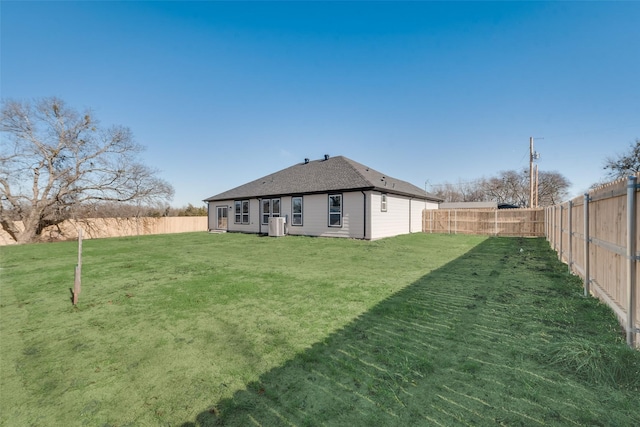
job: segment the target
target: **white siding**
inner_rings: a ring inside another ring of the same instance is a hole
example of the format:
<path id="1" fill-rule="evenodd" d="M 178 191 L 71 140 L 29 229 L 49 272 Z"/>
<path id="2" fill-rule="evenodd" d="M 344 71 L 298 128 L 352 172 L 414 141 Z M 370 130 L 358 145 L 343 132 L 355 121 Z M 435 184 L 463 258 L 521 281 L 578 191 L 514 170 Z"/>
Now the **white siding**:
<path id="1" fill-rule="evenodd" d="M 249 208 L 249 224 L 241 224 L 235 223 L 235 200 L 230 200 L 209 202 L 209 224 L 215 224 L 216 207 L 226 205 L 229 207 L 228 214 L 228 231 L 235 232 L 258 233 L 260 226 L 260 207 L 257 199 L 250 199 Z M 264 230 L 265 232 L 269 230 Z"/>
<path id="2" fill-rule="evenodd" d="M 382 193 L 376 192 L 372 192 L 371 197 L 371 224 L 372 230 L 371 239 L 377 239 L 416 232 L 422 232 L 422 212 L 425 207 L 425 200 L 390 194 L 387 194 L 387 208 L 386 212 L 381 210 L 381 205 Z M 426 202 L 427 208 L 437 208 L 437 203 L 430 202 Z"/>
<path id="3" fill-rule="evenodd" d="M 372 233 L 371 238 L 376 239 L 393 236 L 401 234 L 406 234 L 410 232 L 409 221 L 409 198 L 390 194 L 387 194 L 387 208 L 386 212 L 381 210 L 381 193 L 377 192 L 373 192 L 371 196 L 371 219 Z"/>
<path id="4" fill-rule="evenodd" d="M 208 231 L 212 230 L 216 228 L 216 204 L 214 203 L 209 202 L 208 205 Z"/>
<path id="5" fill-rule="evenodd" d="M 365 197 L 361 192 L 347 192 L 343 193 L 334 193 L 343 195 L 342 206 L 343 213 L 341 227 L 330 227 L 328 213 L 328 193 L 303 196 L 303 226 L 295 226 L 291 225 L 291 198 L 288 197 L 286 208 L 289 215 L 289 219 L 287 229 L 287 233 L 293 235 L 301 235 L 331 237 L 364 238 L 364 220 L 363 213 Z"/>
<path id="6" fill-rule="evenodd" d="M 227 206 L 228 210 L 228 228 L 232 225 L 234 218 L 234 207 L 233 200 L 226 200 L 222 201 L 218 201 L 208 202 L 208 227 L 209 231 L 216 229 L 217 223 L 217 207 L 223 206 Z"/>
<path id="7" fill-rule="evenodd" d="M 395 195 L 387 194 L 387 212 L 381 212 L 381 193 L 370 191 L 364 193 L 358 191 L 340 193 L 343 197 L 342 227 L 330 227 L 328 213 L 328 193 L 303 196 L 303 226 L 292 226 L 292 196 L 281 196 L 281 216 L 287 216 L 286 233 L 293 235 L 377 239 L 422 231 L 422 212 L 424 208 L 437 209 L 437 203 Z M 209 202 L 209 224 L 215 225 L 216 206 L 229 206 L 228 219 L 228 230 L 232 232 L 268 233 L 268 225 L 261 225 L 260 203 L 258 199 L 250 199 L 250 224 L 236 224 L 234 200 Z M 366 220 L 364 215 L 366 203 Z"/>

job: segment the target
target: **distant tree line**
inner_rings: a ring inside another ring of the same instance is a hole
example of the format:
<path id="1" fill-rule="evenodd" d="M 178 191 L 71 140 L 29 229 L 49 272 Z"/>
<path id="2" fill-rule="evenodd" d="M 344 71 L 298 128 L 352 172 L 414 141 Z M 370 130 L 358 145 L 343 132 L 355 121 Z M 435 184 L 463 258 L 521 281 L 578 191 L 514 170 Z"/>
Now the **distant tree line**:
<path id="1" fill-rule="evenodd" d="M 494 202 L 522 207 L 528 207 L 530 189 L 528 168 L 520 171 L 513 170 L 503 171 L 496 176 L 487 178 L 481 178 L 470 182 L 448 183 L 432 185 L 432 193 L 442 198 L 447 202 Z M 604 179 L 595 183 L 590 187 L 595 188 L 613 180 L 624 178 L 640 173 L 640 139 L 636 138 L 634 142 L 630 144 L 626 152 L 613 156 L 608 157 L 603 161 Z M 570 181 L 557 171 L 540 171 L 538 175 L 538 206 L 548 206 L 563 202 L 568 195 L 568 190 L 571 185 Z"/>
<path id="2" fill-rule="evenodd" d="M 196 207 L 189 203 L 187 206 L 179 207 L 140 206 L 131 204 L 115 203 L 111 202 L 109 203 L 95 204 L 84 206 L 77 206 L 70 214 L 70 218 L 78 219 L 95 218 L 122 218 L 145 217 L 172 217 L 195 216 L 207 216 L 207 208 L 204 206 L 200 207 Z"/>
<path id="3" fill-rule="evenodd" d="M 449 183 L 434 185 L 432 193 L 448 202 L 494 202 L 528 208 L 530 191 L 529 172 L 526 168 L 520 171 L 513 170 L 501 171 L 497 176 L 486 178 L 481 178 L 471 182 Z M 538 206 L 546 206 L 563 201 L 568 195 L 568 189 L 571 184 L 569 180 L 558 172 L 551 172 L 541 171 L 538 175 Z"/>

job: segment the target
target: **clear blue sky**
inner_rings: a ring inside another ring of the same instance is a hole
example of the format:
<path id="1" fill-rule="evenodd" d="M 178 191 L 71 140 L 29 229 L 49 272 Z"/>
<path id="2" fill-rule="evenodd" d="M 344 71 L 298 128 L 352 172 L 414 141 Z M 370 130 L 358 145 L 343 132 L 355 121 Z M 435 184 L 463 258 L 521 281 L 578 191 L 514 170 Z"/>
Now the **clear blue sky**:
<path id="1" fill-rule="evenodd" d="M 640 2 L 446 2 L 330 2 L 224 2 L 0 2 L 1 23 L 1 97 L 23 99 L 57 95 L 76 108 L 91 107 L 104 125 L 119 124 L 132 128 L 138 142 L 148 147 L 142 159 L 175 187 L 174 206 L 199 205 L 207 197 L 310 158 L 315 160 L 325 154 L 342 155 L 415 185 L 466 182 L 504 170 L 528 168 L 529 136 L 545 138 L 535 141 L 540 171 L 559 171 L 572 182 L 571 196 L 580 195 L 593 183 L 602 179 L 604 157 L 624 152 L 640 134 Z"/>

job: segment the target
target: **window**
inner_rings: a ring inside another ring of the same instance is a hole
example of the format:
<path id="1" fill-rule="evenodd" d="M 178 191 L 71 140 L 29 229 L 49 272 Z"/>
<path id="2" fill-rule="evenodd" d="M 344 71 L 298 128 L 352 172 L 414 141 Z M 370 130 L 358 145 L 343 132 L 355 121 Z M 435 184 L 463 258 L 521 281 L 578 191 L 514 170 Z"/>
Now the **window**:
<path id="1" fill-rule="evenodd" d="M 387 210 L 387 195 L 385 194 L 381 194 L 381 210 L 382 212 L 386 212 Z"/>
<path id="2" fill-rule="evenodd" d="M 329 194 L 329 227 L 342 227 L 342 194 Z"/>
<path id="3" fill-rule="evenodd" d="M 270 217 L 280 217 L 280 199 L 262 199 L 262 224 L 267 225 Z"/>
<path id="4" fill-rule="evenodd" d="M 303 226 L 302 215 L 303 204 L 302 201 L 302 197 L 292 197 L 292 226 Z"/>
<path id="5" fill-rule="evenodd" d="M 240 224 L 249 224 L 249 200 L 239 200 L 235 202 L 235 223 Z"/>
<path id="6" fill-rule="evenodd" d="M 271 203 L 270 199 L 263 199 L 262 202 L 262 224 L 268 224 L 269 219 L 270 215 L 270 209 Z"/>

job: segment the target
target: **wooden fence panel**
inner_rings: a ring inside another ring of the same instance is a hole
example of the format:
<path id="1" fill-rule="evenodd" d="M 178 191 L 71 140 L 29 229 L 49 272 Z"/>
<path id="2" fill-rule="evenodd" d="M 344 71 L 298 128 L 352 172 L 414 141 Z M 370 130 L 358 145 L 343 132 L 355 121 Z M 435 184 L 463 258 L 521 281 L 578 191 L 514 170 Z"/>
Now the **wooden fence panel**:
<path id="1" fill-rule="evenodd" d="M 159 234 L 164 234 L 201 231 L 207 231 L 207 216 L 194 216 L 192 217 L 165 217 L 153 218 L 149 217 L 133 218 L 94 218 L 78 220 L 68 220 L 56 226 L 47 227 L 42 234 L 42 239 L 50 241 L 76 239 L 78 235 L 77 229 L 82 228 L 84 232 L 83 239 Z M 0 245 L 7 245 L 15 242 L 0 228 Z"/>
<path id="2" fill-rule="evenodd" d="M 637 267 L 639 255 L 637 251 L 629 255 L 627 230 L 628 212 L 628 191 L 637 194 L 638 190 L 637 186 L 628 187 L 632 181 L 624 179 L 608 184 L 563 204 L 546 208 L 546 223 L 545 228 L 548 241 L 563 262 L 567 263 L 570 271 L 582 277 L 585 283 L 585 290 L 602 300 L 611 307 L 627 330 L 627 340 L 630 345 L 638 346 L 640 339 L 640 322 L 637 317 L 640 312 L 640 300 L 637 291 L 630 302 L 631 286 L 635 290 L 640 280 L 640 271 Z M 640 247 L 639 237 L 637 232 L 640 228 L 640 215 L 635 215 L 632 220 L 636 228 L 635 234 L 632 238 L 635 247 Z M 640 198 L 634 196 L 635 212 L 640 208 Z M 588 209 L 588 230 L 585 230 L 585 203 Z M 629 262 L 633 264 L 632 277 L 628 277 Z M 629 320 L 628 314 L 630 306 L 636 310 L 632 314 Z M 588 231 L 588 241 L 585 241 L 585 231 Z M 634 326 L 627 326 L 627 321 L 632 321 Z M 569 217 L 571 224 L 569 229 Z"/>
<path id="3" fill-rule="evenodd" d="M 545 223 L 544 219 L 545 211 L 540 209 L 436 209 L 423 211 L 423 231 L 428 233 L 473 234 L 501 236 L 540 237 L 545 236 Z"/>

